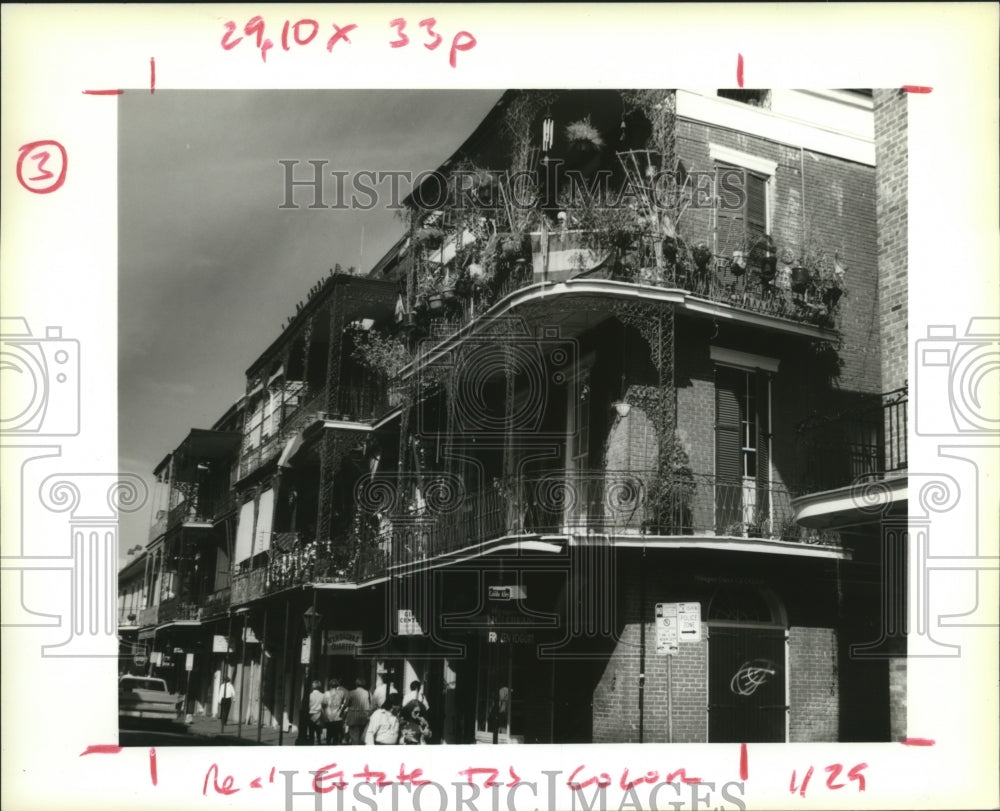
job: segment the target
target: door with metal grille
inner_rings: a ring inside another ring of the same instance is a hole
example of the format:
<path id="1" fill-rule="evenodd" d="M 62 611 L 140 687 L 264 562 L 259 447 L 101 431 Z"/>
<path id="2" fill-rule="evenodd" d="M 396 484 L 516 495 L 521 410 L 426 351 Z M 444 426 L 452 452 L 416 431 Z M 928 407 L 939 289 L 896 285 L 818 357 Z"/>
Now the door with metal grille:
<path id="1" fill-rule="evenodd" d="M 775 628 L 709 626 L 709 742 L 781 742 L 785 740 L 786 714 L 785 629 Z"/>

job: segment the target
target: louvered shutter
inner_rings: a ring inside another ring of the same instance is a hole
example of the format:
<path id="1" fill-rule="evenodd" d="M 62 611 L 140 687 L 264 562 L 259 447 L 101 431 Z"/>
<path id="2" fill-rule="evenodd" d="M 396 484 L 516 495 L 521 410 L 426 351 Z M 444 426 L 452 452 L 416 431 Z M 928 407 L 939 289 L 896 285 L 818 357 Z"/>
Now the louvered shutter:
<path id="1" fill-rule="evenodd" d="M 752 246 L 757 240 L 766 235 L 767 229 L 766 178 L 760 175 L 747 172 L 745 185 L 746 195 L 745 211 L 746 215 L 746 234 L 747 244 Z"/>
<path id="2" fill-rule="evenodd" d="M 716 371 L 716 423 L 715 427 L 716 523 L 717 533 L 723 533 L 730 524 L 741 521 L 742 509 L 742 487 L 739 388 L 745 373 L 719 366 Z"/>
<path id="3" fill-rule="evenodd" d="M 770 513 L 769 500 L 770 496 L 769 465 L 770 439 L 771 429 L 769 419 L 769 376 L 764 372 L 758 370 L 755 375 L 756 383 L 757 423 L 757 444 L 756 507 L 758 515 L 762 523 L 766 520 Z"/>
<path id="4" fill-rule="evenodd" d="M 716 240 L 715 253 L 720 256 L 730 256 L 734 250 L 745 250 L 745 233 L 746 229 L 745 206 L 738 208 L 733 207 L 738 197 L 731 189 L 738 184 L 734 175 L 738 173 L 743 175 L 744 191 L 750 174 L 734 167 L 718 164 L 716 168 L 716 198 L 721 202 L 715 207 L 716 217 Z"/>

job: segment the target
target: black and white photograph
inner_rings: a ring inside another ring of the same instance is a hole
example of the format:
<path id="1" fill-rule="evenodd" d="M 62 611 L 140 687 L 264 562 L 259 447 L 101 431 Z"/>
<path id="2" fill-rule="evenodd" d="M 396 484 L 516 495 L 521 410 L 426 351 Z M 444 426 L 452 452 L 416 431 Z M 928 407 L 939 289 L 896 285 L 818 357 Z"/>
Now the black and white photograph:
<path id="1" fill-rule="evenodd" d="M 428 728 L 418 742 L 431 744 L 889 741 L 906 737 L 906 640 L 893 609 L 905 603 L 905 548 L 882 529 L 907 514 L 906 93 L 894 90 L 514 90 L 501 92 L 407 91 L 270 93 L 181 91 L 123 97 L 119 103 L 120 451 L 131 462 L 143 453 L 155 481 L 149 535 L 138 532 L 119 581 L 120 695 L 122 728 L 169 713 L 198 733 L 259 743 L 361 744 L 373 711 L 394 706 L 394 744 L 414 711 Z"/>
<path id="2" fill-rule="evenodd" d="M 197 76 L 198 56 L 172 75 L 186 12 L 167 6 L 160 53 L 129 39 L 127 75 L 99 60 L 72 80 L 70 110 L 101 110 L 76 137 L 54 125 L 4 124 L 5 232 L 30 259 L 19 272 L 4 255 L 3 370 L 5 644 L 40 663 L 4 671 L 4 709 L 18 729 L 31 722 L 26 700 L 86 705 L 58 752 L 43 753 L 49 709 L 34 719 L 39 759 L 94 785 L 94 807 L 170 807 L 195 801 L 245 808 L 640 808 L 888 807 L 996 804 L 984 778 L 953 795 L 940 786 L 961 769 L 996 775 L 997 555 L 995 483 L 1000 322 L 996 312 L 996 156 L 955 148 L 938 198 L 926 191 L 941 151 L 925 146 L 929 104 L 977 94 L 932 77 L 966 78 L 952 63 L 906 79 L 885 68 L 842 69 L 830 53 L 815 76 L 765 62 L 750 36 L 710 44 L 726 71 L 692 64 L 600 68 L 631 53 L 623 40 L 601 53 L 602 32 L 642 29 L 639 6 L 618 19 L 594 6 L 575 49 L 547 9 L 531 36 L 559 53 L 520 56 L 496 10 L 402 6 L 364 12 L 344 6 L 190 11 L 209 75 Z M 64 794 L 31 796 L 26 765 L 9 808 L 64 807 Z M 979 76 L 992 107 L 963 115 L 996 134 L 996 77 Z M 808 27 L 802 9 L 767 35 L 782 43 Z M 996 17 L 995 8 L 969 3 L 956 32 Z M 316 75 L 315 64 L 346 65 L 361 60 L 352 76 Z M 676 19 L 702 34 L 714 24 L 688 10 Z M 974 39 L 977 71 L 997 36 Z M 960 228 L 952 206 L 977 209 Z M 980 192 L 961 200 L 958 175 Z M 677 53 L 699 53 L 693 33 Z M 864 43 L 891 24 L 881 16 Z M 669 8 L 645 9 L 666 24 Z M 810 51 L 793 42 L 796 66 Z"/>

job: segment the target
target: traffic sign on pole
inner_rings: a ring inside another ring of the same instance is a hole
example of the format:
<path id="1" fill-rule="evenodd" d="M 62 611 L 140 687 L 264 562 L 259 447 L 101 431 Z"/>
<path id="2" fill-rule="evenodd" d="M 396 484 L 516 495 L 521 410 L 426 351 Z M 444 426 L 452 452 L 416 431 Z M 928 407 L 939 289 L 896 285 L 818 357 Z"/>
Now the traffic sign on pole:
<path id="1" fill-rule="evenodd" d="M 678 607 L 676 603 L 657 603 L 655 616 L 656 626 L 656 653 L 670 656 L 678 652 Z"/>

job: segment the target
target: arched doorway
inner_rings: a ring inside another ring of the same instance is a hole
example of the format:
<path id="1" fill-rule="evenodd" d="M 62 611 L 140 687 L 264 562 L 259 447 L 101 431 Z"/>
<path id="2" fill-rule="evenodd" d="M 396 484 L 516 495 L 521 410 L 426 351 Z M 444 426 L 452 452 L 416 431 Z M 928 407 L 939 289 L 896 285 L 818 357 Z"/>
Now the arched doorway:
<path id="1" fill-rule="evenodd" d="M 772 592 L 743 584 L 726 584 L 718 586 L 710 599 L 706 612 L 709 629 L 709 742 L 785 742 L 787 729 L 786 654 L 787 624 L 781 603 Z"/>

